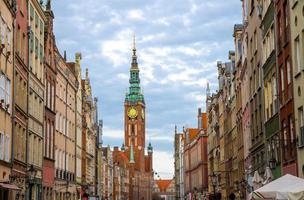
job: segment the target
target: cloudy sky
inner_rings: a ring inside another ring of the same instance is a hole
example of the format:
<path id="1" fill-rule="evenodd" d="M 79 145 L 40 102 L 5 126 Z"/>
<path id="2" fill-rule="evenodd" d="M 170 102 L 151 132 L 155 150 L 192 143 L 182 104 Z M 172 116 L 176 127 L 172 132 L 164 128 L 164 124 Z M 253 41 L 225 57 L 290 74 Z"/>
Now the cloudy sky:
<path id="1" fill-rule="evenodd" d="M 228 57 L 228 50 L 233 49 L 233 24 L 241 22 L 241 0 L 87 0 L 54 0 L 53 5 L 53 10 L 55 14 L 55 33 L 58 47 L 62 51 L 67 50 L 68 59 L 73 61 L 75 52 L 82 52 L 82 63 L 83 69 L 88 66 L 94 94 L 99 100 L 99 110 L 100 118 L 104 120 L 104 145 L 121 146 L 124 137 L 123 126 L 123 105 L 125 92 L 128 87 L 129 70 L 131 59 L 132 35 L 136 33 L 137 43 L 138 60 L 141 73 L 141 85 L 143 89 L 146 103 L 147 123 L 146 138 L 151 141 L 154 147 L 154 169 L 165 179 L 173 176 L 173 149 L 174 129 L 175 123 L 180 131 L 184 127 L 197 127 L 197 107 L 205 108 L 205 95 L 206 83 L 210 82 L 212 91 L 217 89 L 217 71 L 216 64 L 217 60 L 227 61 Z"/>

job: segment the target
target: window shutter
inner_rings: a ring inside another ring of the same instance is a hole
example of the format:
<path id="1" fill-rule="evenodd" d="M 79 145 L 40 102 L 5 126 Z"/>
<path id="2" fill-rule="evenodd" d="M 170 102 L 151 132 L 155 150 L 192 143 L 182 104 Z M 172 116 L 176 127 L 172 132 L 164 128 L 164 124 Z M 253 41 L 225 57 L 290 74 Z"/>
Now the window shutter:
<path id="1" fill-rule="evenodd" d="M 4 160 L 3 159 L 4 154 L 3 156 L 4 153 L 4 145 L 3 147 L 4 143 L 4 137 L 3 133 L 0 132 L 0 160 Z"/>
<path id="2" fill-rule="evenodd" d="M 6 90 L 5 88 L 6 92 L 6 105 L 10 105 L 10 101 L 11 87 L 11 83 L 9 79 L 6 79 Z"/>
<path id="3" fill-rule="evenodd" d="M 9 162 L 9 156 L 10 150 L 9 152 L 10 142 L 10 138 L 7 134 L 5 137 L 5 156 L 4 160 L 8 162 Z"/>

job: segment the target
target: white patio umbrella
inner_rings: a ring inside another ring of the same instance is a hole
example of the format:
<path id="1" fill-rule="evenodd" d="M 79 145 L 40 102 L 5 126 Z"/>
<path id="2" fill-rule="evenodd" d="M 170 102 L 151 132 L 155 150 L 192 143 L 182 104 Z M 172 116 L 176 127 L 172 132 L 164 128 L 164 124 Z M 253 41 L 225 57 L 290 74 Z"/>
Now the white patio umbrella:
<path id="1" fill-rule="evenodd" d="M 286 175 L 281 177 L 275 180 L 256 190 L 249 195 L 249 199 L 266 199 L 285 200 L 303 200 L 304 198 L 304 179 L 302 179 L 298 177 L 288 174 Z"/>

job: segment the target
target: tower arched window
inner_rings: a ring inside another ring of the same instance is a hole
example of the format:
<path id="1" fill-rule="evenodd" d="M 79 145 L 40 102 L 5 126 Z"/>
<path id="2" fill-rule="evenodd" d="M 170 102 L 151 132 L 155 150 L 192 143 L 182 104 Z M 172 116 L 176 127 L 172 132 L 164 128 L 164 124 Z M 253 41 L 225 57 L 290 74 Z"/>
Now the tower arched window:
<path id="1" fill-rule="evenodd" d="M 135 128 L 133 123 L 131 126 L 131 134 L 134 135 L 135 133 Z"/>

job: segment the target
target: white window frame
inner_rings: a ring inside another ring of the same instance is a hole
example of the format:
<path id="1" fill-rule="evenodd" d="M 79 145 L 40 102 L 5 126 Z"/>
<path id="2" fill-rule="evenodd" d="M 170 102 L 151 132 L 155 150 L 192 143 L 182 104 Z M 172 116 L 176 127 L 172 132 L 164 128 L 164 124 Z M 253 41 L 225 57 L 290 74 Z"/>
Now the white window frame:
<path id="1" fill-rule="evenodd" d="M 0 132 L 0 160 L 4 160 L 4 153 L 5 155 L 4 150 L 4 133 L 2 132 Z"/>
<path id="2" fill-rule="evenodd" d="M 300 39 L 298 35 L 295 40 L 295 58 L 296 64 L 295 62 L 297 73 L 301 71 L 301 56 L 300 43 Z"/>

